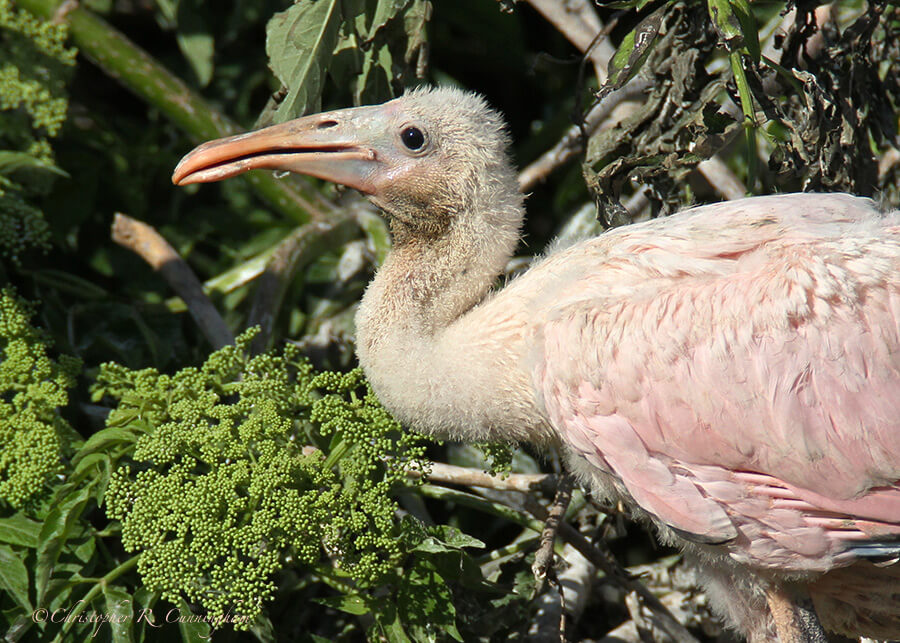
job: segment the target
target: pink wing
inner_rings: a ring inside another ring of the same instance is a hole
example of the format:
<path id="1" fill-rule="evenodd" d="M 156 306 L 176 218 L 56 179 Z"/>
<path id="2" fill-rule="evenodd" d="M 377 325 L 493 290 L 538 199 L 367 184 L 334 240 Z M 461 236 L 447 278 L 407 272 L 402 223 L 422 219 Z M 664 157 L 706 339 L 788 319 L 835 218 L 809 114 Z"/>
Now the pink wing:
<path id="1" fill-rule="evenodd" d="M 706 207 L 664 221 L 609 234 L 587 245 L 592 265 L 565 275 L 560 298 L 540 332 L 535 383 L 549 418 L 566 442 L 658 520 L 699 542 L 731 542 L 731 556 L 761 565 L 805 569 L 837 563 L 853 541 L 900 537 L 900 214 L 876 218 L 866 201 L 839 196 L 803 195 L 771 197 Z"/>

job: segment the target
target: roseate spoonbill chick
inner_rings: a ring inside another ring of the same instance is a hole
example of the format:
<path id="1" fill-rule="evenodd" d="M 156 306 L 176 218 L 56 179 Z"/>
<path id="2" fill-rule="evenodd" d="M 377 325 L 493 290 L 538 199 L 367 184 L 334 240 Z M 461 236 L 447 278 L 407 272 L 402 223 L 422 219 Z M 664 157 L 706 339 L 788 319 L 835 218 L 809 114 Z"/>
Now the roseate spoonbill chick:
<path id="1" fill-rule="evenodd" d="M 573 472 L 597 494 L 624 502 L 638 516 L 654 524 L 662 540 L 679 545 L 698 566 L 716 610 L 752 640 L 804 640 L 821 635 L 815 613 L 827 630 L 850 636 L 900 639 L 900 244 L 900 211 L 881 215 L 869 200 L 841 194 L 800 194 L 759 197 L 693 208 L 674 216 L 617 229 L 553 253 L 498 291 L 491 289 L 518 242 L 523 210 L 503 120 L 479 96 L 453 89 L 423 89 L 381 105 L 333 111 L 201 145 L 182 160 L 172 177 L 176 184 L 215 181 L 257 168 L 289 170 L 357 188 L 383 210 L 393 234 L 394 247 L 365 293 L 357 318 L 358 358 L 381 401 L 405 424 L 427 433 L 464 440 L 515 440 L 560 445 Z"/>

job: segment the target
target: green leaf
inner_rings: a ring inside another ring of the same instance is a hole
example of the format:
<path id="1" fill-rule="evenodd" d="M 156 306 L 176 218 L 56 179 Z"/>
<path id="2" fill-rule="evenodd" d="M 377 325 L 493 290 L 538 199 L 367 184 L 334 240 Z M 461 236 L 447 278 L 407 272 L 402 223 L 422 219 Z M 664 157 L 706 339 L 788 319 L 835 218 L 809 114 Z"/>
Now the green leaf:
<path id="1" fill-rule="evenodd" d="M 384 218 L 372 211 L 361 209 L 357 214 L 358 223 L 365 233 L 367 245 L 374 255 L 376 266 L 380 266 L 383 262 L 391 248 L 391 240 L 390 233 Z"/>
<path id="2" fill-rule="evenodd" d="M 404 14 L 404 26 L 407 36 L 407 46 L 404 58 L 407 63 L 411 63 L 413 59 L 427 44 L 427 25 L 432 15 L 432 5 L 430 0 L 414 0 L 412 4 Z"/>
<path id="3" fill-rule="evenodd" d="M 0 175 L 6 175 L 22 169 L 30 169 L 50 172 L 65 177 L 69 176 L 66 172 L 52 164 L 35 157 L 29 154 L 22 152 L 4 150 L 0 152 Z"/>
<path id="4" fill-rule="evenodd" d="M 91 300 L 101 300 L 110 297 L 110 293 L 103 288 L 70 272 L 50 269 L 42 269 L 27 272 L 37 283 L 52 287 L 56 290 L 67 292 L 80 298 Z"/>
<path id="5" fill-rule="evenodd" d="M 109 474 L 112 465 L 110 457 L 107 453 L 90 453 L 79 459 L 70 480 L 81 480 L 87 475 L 89 470 L 93 468 L 97 465 L 101 472 L 101 475 L 105 475 L 106 481 L 99 485 L 105 489 Z"/>
<path id="6" fill-rule="evenodd" d="M 645 18 L 628 34 L 624 37 L 608 65 L 608 77 L 606 82 L 597 93 L 597 98 L 601 99 L 613 91 L 623 86 L 638 73 L 651 52 L 659 34 L 665 12 L 665 4 Z"/>
<path id="7" fill-rule="evenodd" d="M 743 48 L 748 52 L 756 63 L 760 61 L 760 47 L 758 37 L 758 29 L 747 0 L 707 0 L 708 11 L 714 27 L 728 50 L 733 52 Z"/>
<path id="8" fill-rule="evenodd" d="M 162 618 L 158 617 L 154 614 L 153 609 L 159 598 L 159 593 L 150 591 L 144 587 L 140 587 L 133 593 L 136 631 L 136 638 L 139 642 L 144 640 L 147 632 L 156 630 L 164 625 Z"/>
<path id="9" fill-rule="evenodd" d="M 0 545 L 0 588 L 4 589 L 27 613 L 33 609 L 29 600 L 29 583 L 27 570 L 21 557 L 12 549 L 4 545 Z"/>
<path id="10" fill-rule="evenodd" d="M 0 542 L 34 548 L 38 546 L 41 527 L 41 523 L 29 519 L 21 512 L 10 517 L 0 519 Z"/>
<path id="11" fill-rule="evenodd" d="M 177 11 L 177 21 L 178 29 L 176 40 L 180 50 L 188 61 L 201 87 L 207 86 L 212 78 L 215 43 L 212 35 L 207 28 L 210 22 L 205 10 L 206 6 L 203 0 L 179 0 Z"/>
<path id="12" fill-rule="evenodd" d="M 758 130 L 754 112 L 752 92 L 743 65 L 743 58 L 740 52 L 731 52 L 730 59 L 732 70 L 740 99 L 740 104 L 744 118 L 743 123 L 745 132 L 747 147 L 748 179 L 747 185 L 751 190 L 756 183 L 758 158 L 757 145 L 757 134 Z"/>
<path id="13" fill-rule="evenodd" d="M 339 596 L 320 598 L 316 599 L 316 602 L 353 615 L 361 615 L 366 614 L 372 611 L 370 606 L 366 599 L 362 596 L 357 594 L 348 594 Z"/>
<path id="14" fill-rule="evenodd" d="M 17 616 L 11 617 L 8 622 L 15 619 L 5 633 L 5 637 L 4 641 L 15 642 L 23 639 L 28 630 L 35 626 L 35 622 L 30 614 L 25 614 L 21 613 Z M 5 616 L 9 616 L 7 613 Z"/>
<path id="15" fill-rule="evenodd" d="M 639 11 L 655 0 L 618 0 L 603 2 L 602 0 L 598 0 L 597 4 L 601 6 L 625 10 L 634 10 Z"/>
<path id="16" fill-rule="evenodd" d="M 51 612 L 57 608 L 70 606 L 70 598 L 74 588 L 78 587 L 81 583 L 79 579 L 66 579 L 54 578 L 49 581 L 40 606 L 48 608 Z"/>
<path id="17" fill-rule="evenodd" d="M 427 553 L 436 553 L 441 552 L 454 551 L 464 547 L 484 548 L 485 544 L 481 541 L 462 532 L 454 527 L 447 525 L 436 525 L 427 529 L 428 537 L 418 544 L 415 550 Z"/>
<path id="18" fill-rule="evenodd" d="M 435 640 L 434 629 L 444 631 L 459 642 L 463 640 L 456 626 L 456 615 L 452 594 L 445 579 L 430 560 L 419 558 L 404 574 L 398 597 L 398 609 L 407 634 L 417 641 Z"/>
<path id="19" fill-rule="evenodd" d="M 43 604 L 45 593 L 55 565 L 62 549 L 74 529 L 93 490 L 93 483 L 73 489 L 68 483 L 58 491 L 57 498 L 61 498 L 53 507 L 44 522 L 39 537 L 40 544 L 37 553 L 37 563 L 35 573 L 38 605 Z"/>
<path id="20" fill-rule="evenodd" d="M 131 643 L 134 639 L 132 633 L 132 625 L 134 620 L 133 605 L 133 599 L 129 592 L 117 585 L 104 585 L 103 592 L 106 603 L 106 614 L 109 618 L 109 625 L 114 643 Z"/>
<path id="21" fill-rule="evenodd" d="M 183 643 L 199 643 L 210 641 L 211 633 L 209 623 L 200 621 L 188 622 L 191 620 L 187 618 L 178 621 L 178 625 L 181 635 Z M 184 600 L 180 600 L 178 609 L 181 615 L 191 615 L 192 613 L 188 604 Z"/>
<path id="22" fill-rule="evenodd" d="M 266 48 L 272 71 L 289 91 L 274 114 L 273 121 L 279 123 L 320 109 L 322 88 L 326 70 L 338 40 L 338 33 L 341 22 L 341 4 L 339 0 L 301 0 L 283 12 L 278 13 L 268 22 Z"/>
<path id="23" fill-rule="evenodd" d="M 130 428 L 124 428 L 116 426 L 104 429 L 92 435 L 85 443 L 73 459 L 73 464 L 78 465 L 82 459 L 99 451 L 107 452 L 110 446 L 117 443 L 134 443 L 142 433 L 136 432 Z"/>
<path id="24" fill-rule="evenodd" d="M 399 616 L 398 610 L 392 605 L 386 605 L 384 609 L 378 610 L 375 614 L 376 622 L 385 641 L 389 643 L 411 643 L 411 639 L 407 635 Z M 369 637 L 374 639 L 376 637 Z"/>
<path id="25" fill-rule="evenodd" d="M 372 40 L 379 31 L 384 28 L 387 24 L 401 13 L 409 4 L 409 0 L 378 0 L 367 35 L 367 40 Z"/>
<path id="26" fill-rule="evenodd" d="M 379 47 L 370 49 L 366 54 L 363 64 L 362 72 L 358 78 L 354 99 L 356 104 L 368 104 L 380 102 L 390 98 L 393 94 L 390 83 L 392 76 L 392 58 L 387 44 Z"/>
<path id="27" fill-rule="evenodd" d="M 72 548 L 72 552 L 82 563 L 87 564 L 94 555 L 96 551 L 97 539 L 90 535 L 86 535 L 81 542 Z"/>

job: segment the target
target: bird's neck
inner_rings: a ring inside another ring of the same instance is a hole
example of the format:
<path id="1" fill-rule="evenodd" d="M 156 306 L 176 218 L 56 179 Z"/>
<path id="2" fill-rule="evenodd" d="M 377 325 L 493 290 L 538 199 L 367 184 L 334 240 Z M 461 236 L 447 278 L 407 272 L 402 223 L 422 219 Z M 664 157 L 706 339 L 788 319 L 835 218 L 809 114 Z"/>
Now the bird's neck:
<path id="1" fill-rule="evenodd" d="M 429 229 L 427 234 L 418 234 L 401 220 L 392 219 L 394 246 L 366 291 L 357 321 L 358 343 L 375 342 L 381 334 L 414 334 L 423 338 L 433 337 L 482 300 L 504 268 L 518 242 L 523 213 L 522 198 L 511 172 L 505 181 L 494 183 L 466 200 L 464 210 L 446 213 L 447 226 L 438 231 Z"/>
<path id="2" fill-rule="evenodd" d="M 357 355 L 376 394 L 385 406 L 405 425 L 434 435 L 479 440 L 517 439 L 534 432 L 535 412 L 526 376 L 516 366 L 521 362 L 522 336 L 516 329 L 512 338 L 478 314 L 486 309 L 480 306 L 516 247 L 522 216 L 522 200 L 511 178 L 505 191 L 494 189 L 493 198 L 479 201 L 491 207 L 468 207 L 465 212 L 453 213 L 452 223 L 439 235 L 428 238 L 395 230 L 394 248 L 368 287 L 357 315 Z M 498 386 L 507 392 L 501 397 L 494 392 Z"/>

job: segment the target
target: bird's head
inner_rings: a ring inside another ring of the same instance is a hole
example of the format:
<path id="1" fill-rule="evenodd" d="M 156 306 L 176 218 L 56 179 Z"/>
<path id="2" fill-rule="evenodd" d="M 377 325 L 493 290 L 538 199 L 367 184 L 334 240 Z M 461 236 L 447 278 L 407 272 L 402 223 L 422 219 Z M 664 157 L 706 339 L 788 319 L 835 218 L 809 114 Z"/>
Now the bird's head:
<path id="1" fill-rule="evenodd" d="M 311 115 L 260 130 L 204 143 L 185 156 L 174 171 L 173 182 L 179 185 L 220 180 L 254 169 L 289 171 L 321 178 L 359 190 L 387 213 L 395 232 L 438 237 L 461 212 L 472 211 L 478 200 L 496 199 L 499 190 L 515 190 L 515 175 L 507 157 L 508 138 L 502 118 L 477 94 L 450 88 L 427 88 L 410 91 L 401 97 L 381 105 L 352 108 Z"/>

